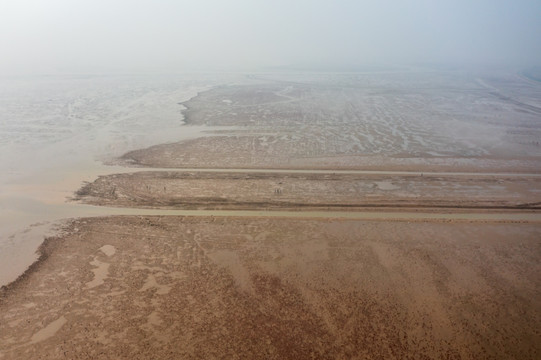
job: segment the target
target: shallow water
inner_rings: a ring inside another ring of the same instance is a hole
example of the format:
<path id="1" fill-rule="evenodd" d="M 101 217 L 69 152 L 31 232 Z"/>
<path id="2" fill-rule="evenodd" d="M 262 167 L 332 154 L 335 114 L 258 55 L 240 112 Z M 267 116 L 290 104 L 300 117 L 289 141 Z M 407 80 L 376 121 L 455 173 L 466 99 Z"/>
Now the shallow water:
<path id="1" fill-rule="evenodd" d="M 181 210 L 159 209 L 118 208 L 106 207 L 97 207 L 90 205 L 73 204 L 65 206 L 73 212 L 78 213 L 77 217 L 87 217 L 117 215 L 136 216 L 200 216 L 231 217 L 277 217 L 300 218 L 334 218 L 368 220 L 397 220 L 401 221 L 416 220 L 449 220 L 472 221 L 510 221 L 541 222 L 541 212 L 496 212 L 492 213 L 450 212 L 445 213 L 420 211 L 291 211 L 269 210 Z"/>
<path id="2" fill-rule="evenodd" d="M 120 172 L 125 168 L 104 166 L 101 161 L 121 155 L 128 151 L 162 143 L 202 136 L 207 127 L 183 126 L 182 105 L 178 104 L 221 82 L 214 76 L 143 76 L 66 76 L 10 77 L 1 78 L 0 85 L 0 286 L 12 280 L 36 259 L 35 251 L 45 236 L 51 233 L 52 222 L 62 218 L 81 216 L 76 208 L 64 203 L 85 181 L 92 181 L 99 175 Z"/>
<path id="3" fill-rule="evenodd" d="M 123 208 L 100 207 L 73 203 L 47 204 L 37 201 L 16 199 L 11 205 L 11 209 L 14 213 L 9 217 L 16 221 L 22 217 L 26 219 L 34 219 L 36 223 L 21 231 L 15 233 L 2 244 L 0 255 L 0 286 L 16 279 L 36 258 L 35 251 L 47 234 L 53 234 L 54 230 L 52 226 L 62 219 L 81 217 L 116 216 L 189 216 L 242 217 L 277 217 L 300 218 L 329 218 L 362 220 L 435 221 L 449 220 L 460 221 L 494 221 L 541 222 L 541 212 L 533 212 L 473 213 L 468 212 L 444 213 L 409 211 L 307 211 L 291 211 L 261 210 L 257 211 L 243 210 L 178 210 Z"/>

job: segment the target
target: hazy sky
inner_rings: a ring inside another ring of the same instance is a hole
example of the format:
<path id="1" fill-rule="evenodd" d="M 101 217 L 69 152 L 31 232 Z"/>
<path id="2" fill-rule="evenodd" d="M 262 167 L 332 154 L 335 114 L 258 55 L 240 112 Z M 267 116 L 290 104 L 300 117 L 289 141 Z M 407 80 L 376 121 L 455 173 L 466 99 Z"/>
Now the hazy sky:
<path id="1" fill-rule="evenodd" d="M 541 0 L 246 0 L 0 0 L 0 74 L 31 73 L 74 73 L 215 70 L 251 70 L 261 67 L 288 65 L 342 65 L 423 62 L 479 63 L 532 65 L 541 64 Z"/>

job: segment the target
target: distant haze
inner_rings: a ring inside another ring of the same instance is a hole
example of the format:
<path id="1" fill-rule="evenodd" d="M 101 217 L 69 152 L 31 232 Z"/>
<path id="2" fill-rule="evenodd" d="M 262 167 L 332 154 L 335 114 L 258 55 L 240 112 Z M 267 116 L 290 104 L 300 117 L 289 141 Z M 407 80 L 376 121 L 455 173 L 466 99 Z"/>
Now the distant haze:
<path id="1" fill-rule="evenodd" d="M 531 66 L 541 64 L 541 0 L 408 0 L 286 0 L 94 0 L 90 1 L 56 0 L 3 0 L 0 5 L 0 75 L 20 74 L 172 72 L 219 70 L 234 71 L 253 70 L 292 65 L 354 66 L 361 64 L 441 63 Z"/>

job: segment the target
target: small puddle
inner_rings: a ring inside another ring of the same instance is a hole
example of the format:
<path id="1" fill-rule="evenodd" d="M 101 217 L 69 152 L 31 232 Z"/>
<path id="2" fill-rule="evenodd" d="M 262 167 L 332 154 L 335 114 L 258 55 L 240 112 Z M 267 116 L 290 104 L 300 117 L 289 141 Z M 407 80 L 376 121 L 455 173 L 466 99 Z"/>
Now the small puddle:
<path id="1" fill-rule="evenodd" d="M 60 329 L 68 320 L 62 315 L 61 317 L 47 325 L 46 327 L 40 330 L 33 335 L 30 342 L 32 344 L 43 341 L 55 335 Z"/>
<path id="2" fill-rule="evenodd" d="M 87 289 L 91 289 L 100 285 L 103 284 L 108 275 L 109 269 L 110 264 L 108 263 L 102 262 L 96 259 L 95 258 L 90 264 L 96 267 L 91 270 L 94 274 L 94 278 L 90 282 L 86 283 L 86 287 Z"/>
<path id="3" fill-rule="evenodd" d="M 375 183 L 380 190 L 386 190 L 384 191 L 391 190 L 395 190 L 400 188 L 401 187 L 392 184 L 392 182 L 388 181 L 376 181 Z"/>

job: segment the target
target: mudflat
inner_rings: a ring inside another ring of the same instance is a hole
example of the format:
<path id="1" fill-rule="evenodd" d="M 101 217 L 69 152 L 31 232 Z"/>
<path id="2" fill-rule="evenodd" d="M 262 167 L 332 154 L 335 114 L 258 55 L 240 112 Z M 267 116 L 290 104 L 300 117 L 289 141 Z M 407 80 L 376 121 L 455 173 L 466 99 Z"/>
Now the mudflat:
<path id="1" fill-rule="evenodd" d="M 298 173 L 255 173 L 250 171 L 231 173 L 224 168 L 224 172 L 150 171 L 102 176 L 80 189 L 73 199 L 87 204 L 123 207 L 186 209 L 329 209 L 358 210 L 368 208 L 415 208 L 497 210 L 541 210 L 541 177 L 532 175 L 516 176 L 471 174 L 462 176 L 421 174 L 407 175 L 373 175 Z"/>
<path id="2" fill-rule="evenodd" d="M 541 129 L 539 123 L 541 112 L 541 87 L 512 74 L 464 74 L 440 72 L 412 72 L 408 73 L 260 75 L 251 77 L 252 83 L 216 87 L 197 96 L 184 103 L 186 124 L 231 127 L 231 131 L 223 130 L 212 136 L 175 143 L 162 144 L 124 154 L 119 161 L 124 164 L 152 167 L 326 169 L 366 169 L 379 170 L 540 172 L 541 164 Z"/>
<path id="3" fill-rule="evenodd" d="M 41 258 L 16 281 L 0 290 L 0 359 L 199 358 L 346 359 L 538 359 L 541 355 L 541 229 L 539 215 L 541 201 L 540 150 L 541 87 L 513 75 L 474 76 L 431 71 L 420 73 L 258 75 L 247 78 L 241 83 L 213 88 L 185 102 L 185 123 L 215 129 L 197 138 L 131 151 L 109 163 L 154 169 L 102 176 L 83 185 L 71 199 L 87 204 L 112 207 L 133 215 L 71 219 L 60 235 L 47 239 L 40 249 Z"/>
<path id="4" fill-rule="evenodd" d="M 537 358 L 541 352 L 541 285 L 539 264 L 541 229 L 537 224 L 503 223 L 368 221 L 321 219 L 177 217 L 157 217 L 133 216 L 73 220 L 64 236 L 48 240 L 41 248 L 42 258 L 22 279 L 3 290 L 0 304 L 3 320 L 0 324 L 3 359 L 40 358 L 46 359 L 167 358 L 457 358 L 470 359 Z"/>

